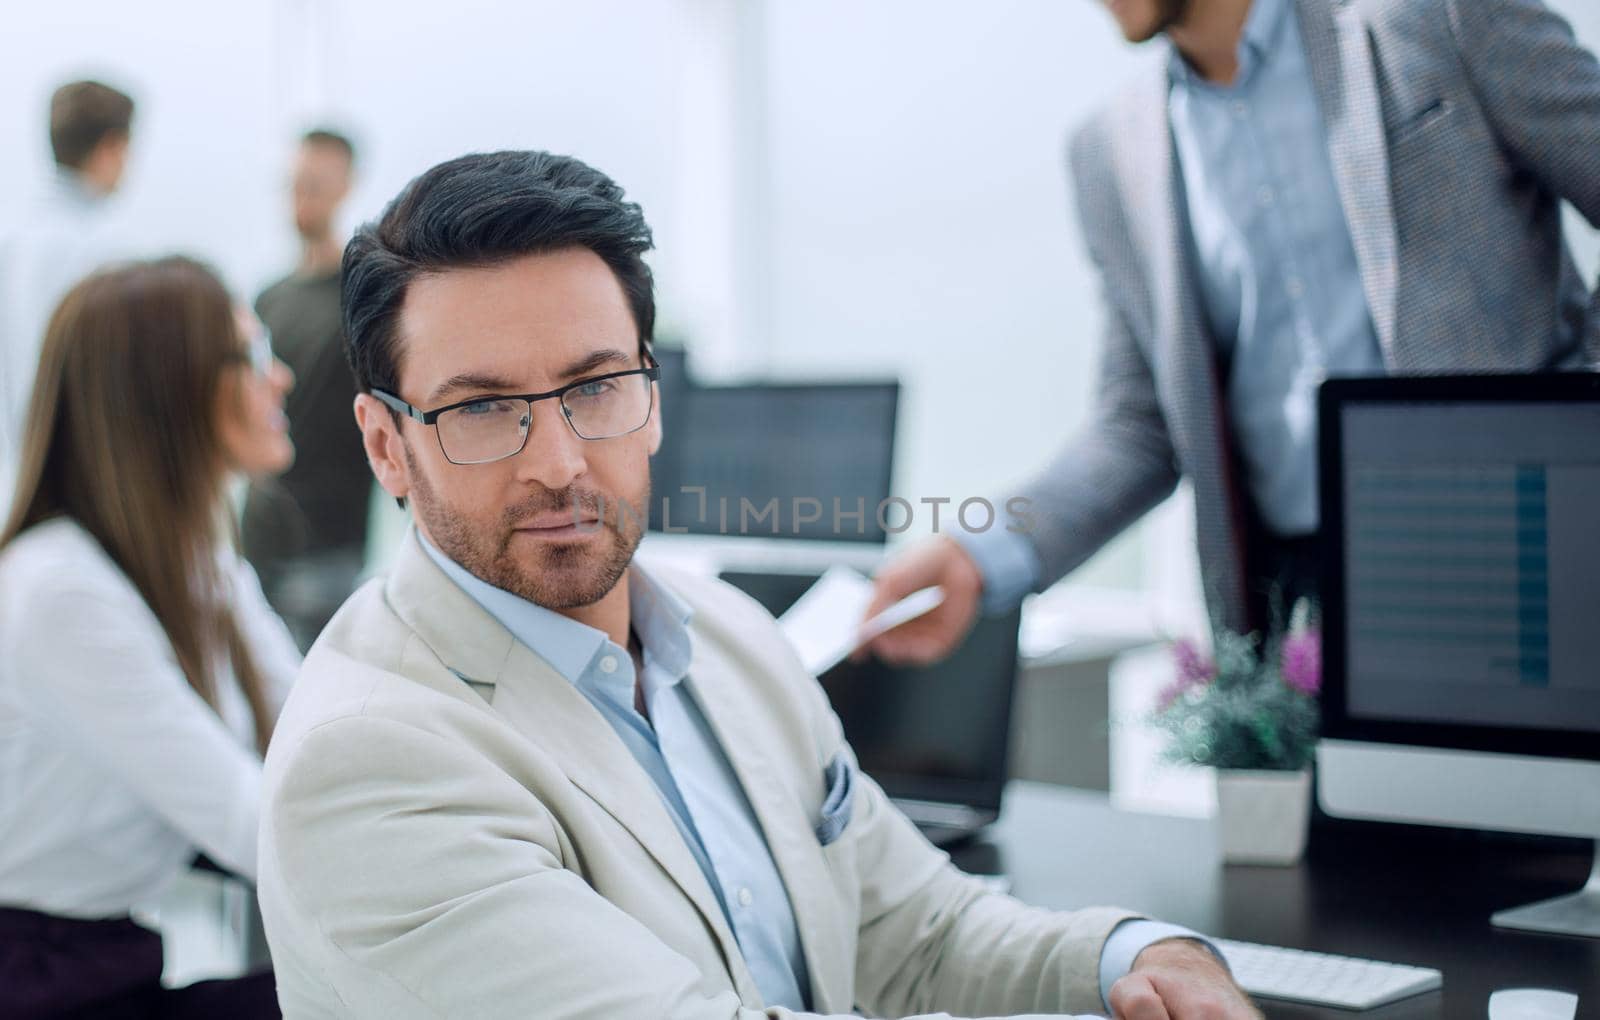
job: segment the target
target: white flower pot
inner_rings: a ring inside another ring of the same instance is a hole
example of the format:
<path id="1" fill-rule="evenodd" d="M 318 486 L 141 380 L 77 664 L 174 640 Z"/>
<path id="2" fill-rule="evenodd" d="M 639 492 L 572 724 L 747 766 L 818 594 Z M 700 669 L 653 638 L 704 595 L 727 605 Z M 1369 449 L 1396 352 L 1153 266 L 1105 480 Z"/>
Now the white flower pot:
<path id="1" fill-rule="evenodd" d="M 1287 771 L 1217 769 L 1216 774 L 1218 814 L 1223 860 L 1231 864 L 1292 865 L 1301 859 L 1306 843 L 1310 808 L 1311 770 Z"/>

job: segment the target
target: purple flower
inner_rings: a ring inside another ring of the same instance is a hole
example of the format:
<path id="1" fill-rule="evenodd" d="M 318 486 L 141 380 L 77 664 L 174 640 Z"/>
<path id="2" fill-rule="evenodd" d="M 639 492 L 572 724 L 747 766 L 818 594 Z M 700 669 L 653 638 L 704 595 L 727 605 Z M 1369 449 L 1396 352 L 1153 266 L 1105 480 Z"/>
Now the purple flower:
<path id="1" fill-rule="evenodd" d="M 1215 666 L 1199 649 L 1192 640 L 1182 639 L 1173 644 L 1173 654 L 1178 670 L 1178 682 L 1187 687 L 1203 685 L 1214 679 L 1216 671 Z"/>
<path id="2" fill-rule="evenodd" d="M 1161 691 L 1157 698 L 1158 711 L 1165 711 L 1181 696 L 1191 689 L 1208 684 L 1215 678 L 1216 670 L 1214 664 L 1204 656 L 1194 642 L 1184 639 L 1175 642 L 1172 647 L 1177 673 L 1177 677 Z"/>
<path id="3" fill-rule="evenodd" d="M 1281 655 L 1281 672 L 1285 685 L 1306 695 L 1315 695 L 1320 691 L 1321 675 L 1321 640 L 1319 630 L 1309 629 L 1304 631 L 1290 634 L 1284 639 Z"/>

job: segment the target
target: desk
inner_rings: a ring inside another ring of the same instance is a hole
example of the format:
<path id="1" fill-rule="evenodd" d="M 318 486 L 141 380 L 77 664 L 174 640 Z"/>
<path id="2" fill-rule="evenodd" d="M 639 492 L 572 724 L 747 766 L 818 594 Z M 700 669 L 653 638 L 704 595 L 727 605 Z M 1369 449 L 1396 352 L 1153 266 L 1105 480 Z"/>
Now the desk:
<path id="1" fill-rule="evenodd" d="M 1007 788 L 1001 818 L 983 837 L 954 853 L 956 863 L 970 871 L 1009 874 L 1015 897 L 1053 909 L 1104 903 L 1119 905 L 1216 936 L 1438 968 L 1443 974 L 1443 989 L 1364 1013 L 1264 1001 L 1261 1006 L 1269 1018 L 1337 1017 L 1346 1020 L 1466 1020 L 1485 1017 L 1490 991 L 1513 986 L 1549 987 L 1580 994 L 1580 1017 L 1600 1013 L 1600 940 L 1513 933 L 1490 927 L 1491 911 L 1579 889 L 1588 875 L 1592 853 L 1586 841 L 1514 837 L 1421 827 L 1332 822 L 1314 831 L 1306 860 L 1290 868 L 1221 866 L 1213 821 L 1115 811 L 1104 794 L 1015 780 Z"/>

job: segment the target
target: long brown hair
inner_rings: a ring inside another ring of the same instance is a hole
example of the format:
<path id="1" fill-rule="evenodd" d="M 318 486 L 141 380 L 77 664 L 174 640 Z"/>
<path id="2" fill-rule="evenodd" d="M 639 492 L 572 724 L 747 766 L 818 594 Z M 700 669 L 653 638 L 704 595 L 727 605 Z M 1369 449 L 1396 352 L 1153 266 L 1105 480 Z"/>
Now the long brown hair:
<path id="1" fill-rule="evenodd" d="M 265 751 L 274 720 L 263 682 L 227 600 L 218 552 L 233 536 L 227 509 L 228 471 L 218 432 L 219 393 L 245 349 L 227 289 L 209 269 L 189 258 L 171 257 L 102 270 L 81 281 L 61 300 L 48 325 L 27 416 L 13 506 L 0 538 L 1 549 L 33 524 L 68 516 L 92 535 L 135 586 L 160 623 L 190 684 L 215 709 L 217 705 L 216 653 L 225 651 L 253 713 L 258 747 Z"/>

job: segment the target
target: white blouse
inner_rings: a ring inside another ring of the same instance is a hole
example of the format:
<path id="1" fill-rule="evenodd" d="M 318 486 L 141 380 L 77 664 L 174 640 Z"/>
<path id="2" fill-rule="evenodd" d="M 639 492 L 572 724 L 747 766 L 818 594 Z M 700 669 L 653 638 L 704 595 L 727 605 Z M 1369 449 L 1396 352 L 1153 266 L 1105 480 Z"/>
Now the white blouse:
<path id="1" fill-rule="evenodd" d="M 241 876 L 254 879 L 261 765 L 247 699 L 228 668 L 217 674 L 219 710 L 214 710 L 191 687 L 159 622 L 129 579 L 80 525 L 66 518 L 30 527 L 0 554 L 0 904 L 81 918 L 111 917 L 150 907 L 188 866 L 197 849 Z M 224 560 L 234 614 L 265 682 L 274 713 L 280 710 L 301 659 L 288 630 L 268 605 L 250 565 L 231 552 Z"/>

